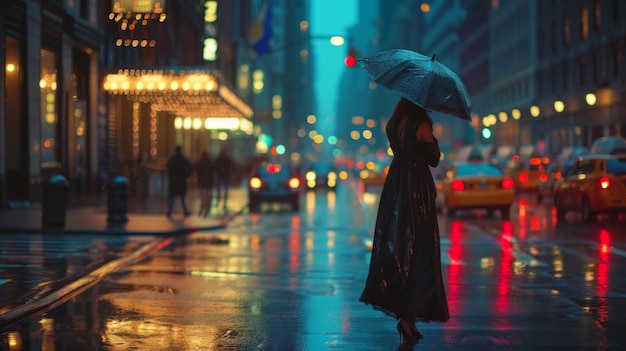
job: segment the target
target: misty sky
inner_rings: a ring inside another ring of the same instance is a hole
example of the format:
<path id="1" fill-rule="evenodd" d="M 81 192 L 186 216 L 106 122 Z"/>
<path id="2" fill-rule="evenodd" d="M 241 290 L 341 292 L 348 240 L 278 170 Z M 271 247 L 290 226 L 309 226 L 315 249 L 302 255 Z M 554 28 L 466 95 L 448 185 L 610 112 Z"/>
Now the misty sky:
<path id="1" fill-rule="evenodd" d="M 347 52 L 347 45 L 340 47 L 331 46 L 327 40 L 314 40 L 316 59 L 315 87 L 318 99 L 318 121 L 326 119 L 328 115 L 333 115 L 336 101 L 337 89 L 342 72 L 346 69 L 343 60 Z M 310 27 L 312 36 L 337 35 L 347 36 L 347 29 L 356 21 L 358 0 L 311 0 L 311 18 Z"/>

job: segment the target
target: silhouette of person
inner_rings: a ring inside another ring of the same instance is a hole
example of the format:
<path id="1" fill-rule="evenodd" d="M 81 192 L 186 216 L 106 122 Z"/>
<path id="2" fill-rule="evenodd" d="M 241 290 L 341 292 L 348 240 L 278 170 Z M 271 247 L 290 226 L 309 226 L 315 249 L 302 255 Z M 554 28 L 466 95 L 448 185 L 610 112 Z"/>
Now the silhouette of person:
<path id="1" fill-rule="evenodd" d="M 176 198 L 180 197 L 183 212 L 185 216 L 191 215 L 186 206 L 185 197 L 187 190 L 187 178 L 193 173 L 193 166 L 187 157 L 182 154 L 181 150 L 181 146 L 177 145 L 175 154 L 170 157 L 167 162 L 168 177 L 169 183 L 168 191 L 169 201 L 167 213 L 168 218 L 171 218 L 171 214 L 173 209 Z"/>
<path id="2" fill-rule="evenodd" d="M 373 306 L 398 320 L 397 329 L 404 342 L 413 342 L 421 338 L 422 334 L 415 325 L 416 321 L 429 322 L 443 322 L 449 319 L 447 300 L 441 271 L 440 238 L 436 209 L 436 189 L 430 168 L 439 165 L 440 155 L 438 141 L 433 137 L 432 120 L 425 110 L 402 97 L 396 106 L 386 128 L 386 133 L 394 155 L 381 194 L 377 215 L 368 277 L 360 301 Z"/>
<path id="3" fill-rule="evenodd" d="M 213 195 L 213 188 L 215 184 L 216 174 L 214 161 L 209 156 L 208 152 L 204 151 L 202 154 L 200 159 L 195 163 L 195 169 L 198 180 L 198 184 L 200 193 L 201 205 L 198 215 L 201 216 L 206 216 L 210 213 Z"/>
<path id="4" fill-rule="evenodd" d="M 231 175 L 234 167 L 234 163 L 230 156 L 227 153 L 225 149 L 221 149 L 218 156 L 215 160 L 216 171 L 217 177 L 217 204 L 219 208 L 220 201 L 223 201 L 223 208 L 226 209 L 227 205 L 229 185 Z"/>

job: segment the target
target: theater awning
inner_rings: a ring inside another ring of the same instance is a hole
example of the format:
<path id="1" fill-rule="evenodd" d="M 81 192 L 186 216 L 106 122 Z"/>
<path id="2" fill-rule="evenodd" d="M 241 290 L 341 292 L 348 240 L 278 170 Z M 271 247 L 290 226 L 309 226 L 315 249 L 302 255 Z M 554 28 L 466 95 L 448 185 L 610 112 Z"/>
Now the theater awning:
<path id="1" fill-rule="evenodd" d="M 206 67 L 180 67 L 176 68 L 142 69 L 126 69 L 120 70 L 115 74 L 109 74 L 105 77 L 103 87 L 109 94 L 127 96 L 130 100 L 140 102 L 152 104 L 156 110 L 166 111 L 178 116 L 208 118 L 212 117 L 229 118 L 252 118 L 253 111 L 226 83 L 218 70 Z"/>

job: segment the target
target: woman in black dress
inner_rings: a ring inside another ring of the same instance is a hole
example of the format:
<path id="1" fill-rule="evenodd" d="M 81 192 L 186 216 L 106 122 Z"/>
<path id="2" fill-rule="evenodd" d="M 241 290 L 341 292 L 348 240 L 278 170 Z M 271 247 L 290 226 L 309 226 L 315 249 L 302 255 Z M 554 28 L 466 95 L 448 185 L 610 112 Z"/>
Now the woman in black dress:
<path id="1" fill-rule="evenodd" d="M 444 284 L 441 271 L 440 240 L 436 209 L 436 189 L 429 166 L 435 167 L 439 164 L 440 153 L 437 140 L 433 136 L 432 121 L 427 111 L 403 98 L 398 103 L 387 126 L 386 131 L 394 156 L 381 194 L 377 216 L 368 279 L 359 300 L 399 320 L 397 328 L 403 340 L 416 340 L 422 337 L 416 326 L 416 322 L 447 321 L 449 316 Z"/>

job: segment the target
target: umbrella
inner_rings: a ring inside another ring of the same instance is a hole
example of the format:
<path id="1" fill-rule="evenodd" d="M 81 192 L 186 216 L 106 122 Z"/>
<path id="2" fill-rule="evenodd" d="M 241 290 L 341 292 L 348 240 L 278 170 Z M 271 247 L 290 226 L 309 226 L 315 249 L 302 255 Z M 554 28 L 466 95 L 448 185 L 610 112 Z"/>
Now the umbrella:
<path id="1" fill-rule="evenodd" d="M 470 121 L 471 117 L 469 95 L 461 79 L 451 70 L 439 62 L 434 57 L 428 57 L 413 51 L 402 49 L 395 49 L 380 52 L 376 54 L 362 58 L 357 61 L 368 72 L 375 82 L 399 94 L 410 101 L 423 108 L 430 111 L 436 111 Z"/>

